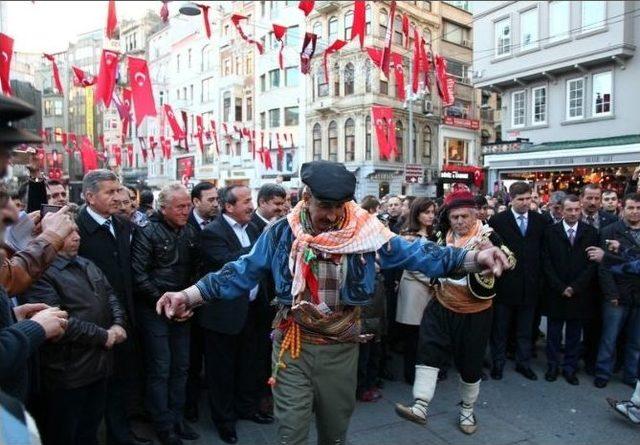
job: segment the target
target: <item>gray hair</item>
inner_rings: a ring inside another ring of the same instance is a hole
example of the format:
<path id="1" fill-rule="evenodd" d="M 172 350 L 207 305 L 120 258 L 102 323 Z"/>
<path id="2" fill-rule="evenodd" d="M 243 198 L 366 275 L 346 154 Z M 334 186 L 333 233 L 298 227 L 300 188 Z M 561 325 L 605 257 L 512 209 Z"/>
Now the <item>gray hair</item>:
<path id="1" fill-rule="evenodd" d="M 562 204 L 567 195 L 566 194 L 565 192 L 561 191 L 557 191 L 552 193 L 549 200 L 549 204 L 554 205 Z"/>
<path id="2" fill-rule="evenodd" d="M 164 207 L 175 193 L 182 192 L 189 195 L 189 193 L 185 186 L 179 182 L 172 182 L 167 184 L 160 190 L 157 201 L 158 207 Z"/>
<path id="3" fill-rule="evenodd" d="M 99 183 L 107 181 L 118 181 L 117 177 L 112 171 L 105 169 L 97 169 L 89 172 L 84 176 L 82 184 L 82 192 L 84 196 L 87 192 L 93 193 L 97 193 L 99 190 Z"/>

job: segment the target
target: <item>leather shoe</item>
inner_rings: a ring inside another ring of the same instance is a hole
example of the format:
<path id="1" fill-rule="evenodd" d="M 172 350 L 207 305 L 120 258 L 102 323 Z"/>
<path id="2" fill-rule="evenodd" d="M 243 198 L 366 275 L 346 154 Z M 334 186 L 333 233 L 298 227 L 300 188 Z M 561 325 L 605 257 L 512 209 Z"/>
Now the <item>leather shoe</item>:
<path id="1" fill-rule="evenodd" d="M 530 369 L 532 368 L 521 366 L 523 365 L 517 365 L 515 369 L 515 370 L 526 378 L 530 380 L 534 381 L 538 379 L 537 375 Z"/>
<path id="2" fill-rule="evenodd" d="M 270 424 L 274 422 L 274 418 L 270 415 L 258 412 L 248 416 L 243 416 L 239 417 L 243 420 L 246 420 L 251 421 L 258 424 Z"/>
<path id="3" fill-rule="evenodd" d="M 577 377 L 575 372 L 571 373 L 564 371 L 562 372 L 563 376 L 568 383 L 575 386 L 575 385 L 579 385 L 579 380 Z"/>
<path id="4" fill-rule="evenodd" d="M 217 427 L 220 438 L 226 443 L 233 444 L 238 442 L 235 426 L 222 425 Z"/>
<path id="5" fill-rule="evenodd" d="M 132 433 L 128 440 L 127 441 L 124 445 L 152 445 L 154 444 L 153 440 L 141 437 L 138 436 Z"/>
<path id="6" fill-rule="evenodd" d="M 495 366 L 494 366 L 491 371 L 491 378 L 494 380 L 502 380 L 503 376 L 503 367 Z"/>
<path id="7" fill-rule="evenodd" d="M 553 382 L 556 381 L 559 373 L 558 368 L 553 366 L 550 366 L 545 374 L 545 380 L 549 382 Z"/>
<path id="8" fill-rule="evenodd" d="M 608 383 L 608 380 L 598 377 L 597 376 L 594 380 L 594 386 L 597 388 L 601 389 L 606 387 Z"/>
<path id="9" fill-rule="evenodd" d="M 174 431 L 168 430 L 170 431 L 157 431 L 157 435 L 161 445 L 183 445 L 182 440 L 178 437 Z"/>
<path id="10" fill-rule="evenodd" d="M 185 407 L 184 416 L 184 418 L 188 421 L 192 423 L 196 423 L 199 419 L 199 412 L 197 404 L 190 404 Z"/>
<path id="11" fill-rule="evenodd" d="M 201 436 L 194 431 L 191 427 L 184 422 L 182 422 L 175 425 L 175 432 L 181 439 L 188 440 L 196 440 Z"/>

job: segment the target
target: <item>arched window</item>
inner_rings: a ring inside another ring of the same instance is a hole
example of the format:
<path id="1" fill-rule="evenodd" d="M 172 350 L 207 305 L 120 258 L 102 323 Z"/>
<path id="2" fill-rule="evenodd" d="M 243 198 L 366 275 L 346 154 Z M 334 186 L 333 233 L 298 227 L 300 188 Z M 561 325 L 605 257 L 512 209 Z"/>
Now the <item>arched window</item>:
<path id="1" fill-rule="evenodd" d="M 338 18 L 334 16 L 329 19 L 328 26 L 328 44 L 332 43 L 337 39 L 338 35 Z"/>
<path id="2" fill-rule="evenodd" d="M 344 17 L 344 40 L 348 42 L 351 38 L 352 28 L 353 24 L 353 20 L 354 14 L 352 10 L 348 10 L 350 11 L 347 11 Z"/>
<path id="3" fill-rule="evenodd" d="M 364 71 L 365 77 L 365 92 L 370 93 L 372 89 L 372 70 L 371 63 L 370 59 L 366 58 L 364 66 L 365 66 L 365 73 Z"/>
<path id="4" fill-rule="evenodd" d="M 430 164 L 431 162 L 432 138 L 432 131 L 430 125 L 425 125 L 423 129 L 423 138 L 422 155 L 423 163 Z"/>
<path id="5" fill-rule="evenodd" d="M 400 15 L 396 15 L 394 22 L 394 43 L 399 44 L 397 45 L 402 45 L 403 41 L 402 24 L 402 18 Z"/>
<path id="6" fill-rule="evenodd" d="M 372 11 L 371 6 L 367 3 L 365 10 L 365 15 L 366 27 L 365 31 L 366 35 L 370 35 L 371 33 L 371 21 Z"/>
<path id="7" fill-rule="evenodd" d="M 396 145 L 397 153 L 395 161 L 402 162 L 404 159 L 404 127 L 401 121 L 396 121 Z"/>
<path id="8" fill-rule="evenodd" d="M 354 94 L 354 81 L 355 74 L 354 65 L 350 62 L 345 66 L 344 75 L 344 96 Z"/>
<path id="9" fill-rule="evenodd" d="M 367 115 L 365 122 L 365 132 L 366 136 L 365 145 L 365 160 L 372 160 L 372 139 L 371 116 Z"/>
<path id="10" fill-rule="evenodd" d="M 333 71 L 332 75 L 334 83 L 334 95 L 336 96 L 340 96 L 340 71 L 338 63 L 335 63 L 333 67 Z"/>
<path id="11" fill-rule="evenodd" d="M 328 81 L 325 76 L 324 67 L 320 65 L 317 76 L 317 97 L 325 97 L 329 95 L 329 86 Z"/>
<path id="12" fill-rule="evenodd" d="M 335 121 L 331 121 L 328 128 L 329 155 L 329 161 L 337 162 L 338 154 L 338 135 L 337 124 Z"/>
<path id="13" fill-rule="evenodd" d="M 427 28 L 425 28 L 423 32 L 423 36 L 426 43 L 429 44 L 430 44 L 432 40 L 432 36 L 431 31 Z"/>
<path id="14" fill-rule="evenodd" d="M 321 127 L 319 123 L 316 123 L 313 128 L 313 160 L 321 160 L 322 156 L 321 131 Z"/>
<path id="15" fill-rule="evenodd" d="M 319 22 L 314 23 L 313 28 L 313 33 L 317 35 L 317 38 L 318 40 L 322 38 L 322 26 L 321 22 L 317 21 Z"/>
<path id="16" fill-rule="evenodd" d="M 386 36 L 389 16 L 386 10 L 385 9 L 381 9 L 379 16 L 379 35 L 383 40 Z"/>
<path id="17" fill-rule="evenodd" d="M 349 118 L 345 123 L 345 162 L 355 161 L 355 125 L 353 119 Z"/>

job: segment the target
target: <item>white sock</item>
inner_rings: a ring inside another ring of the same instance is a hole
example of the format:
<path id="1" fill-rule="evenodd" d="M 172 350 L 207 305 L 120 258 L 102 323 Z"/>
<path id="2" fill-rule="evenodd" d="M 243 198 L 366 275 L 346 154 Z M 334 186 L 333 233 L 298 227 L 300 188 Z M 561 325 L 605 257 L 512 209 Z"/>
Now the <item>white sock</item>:
<path id="1" fill-rule="evenodd" d="M 635 404 L 636 406 L 640 406 L 640 380 L 638 380 L 633 394 L 631 398 L 631 402 Z"/>
<path id="2" fill-rule="evenodd" d="M 460 412 L 460 423 L 463 425 L 473 425 L 475 418 L 473 415 L 473 406 L 477 399 L 479 394 L 480 384 L 480 380 L 473 383 L 468 383 L 460 379 L 460 386 L 459 388 L 462 402 Z"/>

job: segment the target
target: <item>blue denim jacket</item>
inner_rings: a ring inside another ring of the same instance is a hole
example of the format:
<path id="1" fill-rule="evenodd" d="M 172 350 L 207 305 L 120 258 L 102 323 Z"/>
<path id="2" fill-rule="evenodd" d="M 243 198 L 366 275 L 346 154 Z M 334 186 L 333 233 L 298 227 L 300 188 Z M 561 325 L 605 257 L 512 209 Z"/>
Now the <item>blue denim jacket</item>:
<path id="1" fill-rule="evenodd" d="M 288 262 L 293 240 L 293 234 L 287 220 L 285 219 L 276 223 L 263 233 L 249 253 L 232 262 L 228 263 L 218 272 L 208 274 L 196 284 L 205 301 L 217 298 L 232 299 L 245 295 L 268 274 L 272 274 L 275 284 L 276 297 L 279 304 L 291 305 L 292 301 L 291 289 L 292 279 Z M 403 269 L 420 272 L 430 277 L 439 277 L 447 275 L 462 267 L 466 251 L 450 247 L 440 247 L 433 243 L 419 239 L 411 243 L 396 235 L 385 245 L 378 250 L 380 267 L 384 269 Z M 365 305 L 369 303 L 375 288 L 375 251 L 361 255 L 357 254 L 347 254 L 347 277 L 342 286 L 340 295 L 343 303 L 349 305 Z"/>

